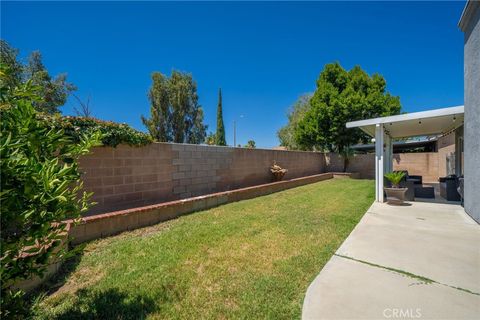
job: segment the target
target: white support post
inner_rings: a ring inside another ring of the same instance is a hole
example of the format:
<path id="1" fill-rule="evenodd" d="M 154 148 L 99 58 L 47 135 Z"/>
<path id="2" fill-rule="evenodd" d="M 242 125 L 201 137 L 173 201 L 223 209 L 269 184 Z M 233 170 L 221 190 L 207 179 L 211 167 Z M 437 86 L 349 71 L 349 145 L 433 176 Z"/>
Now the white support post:
<path id="1" fill-rule="evenodd" d="M 385 173 L 392 172 L 393 170 L 393 145 L 391 137 L 387 134 L 385 134 L 385 154 L 384 167 L 384 171 Z"/>
<path id="2" fill-rule="evenodd" d="M 382 124 L 376 124 L 375 133 L 375 164 L 376 180 L 376 202 L 384 202 L 384 142 L 384 129 Z"/>

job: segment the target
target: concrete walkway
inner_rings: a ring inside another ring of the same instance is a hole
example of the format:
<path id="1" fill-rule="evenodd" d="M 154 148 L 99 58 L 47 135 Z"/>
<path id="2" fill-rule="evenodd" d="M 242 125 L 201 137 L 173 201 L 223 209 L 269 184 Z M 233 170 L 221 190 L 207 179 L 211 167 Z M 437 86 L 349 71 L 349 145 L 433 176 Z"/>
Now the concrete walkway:
<path id="1" fill-rule="evenodd" d="M 391 206 L 380 203 L 374 203 L 350 235 L 308 288 L 304 302 L 302 315 L 302 319 L 480 319 L 480 226 L 469 217 L 460 205 L 413 202 L 408 206 Z"/>

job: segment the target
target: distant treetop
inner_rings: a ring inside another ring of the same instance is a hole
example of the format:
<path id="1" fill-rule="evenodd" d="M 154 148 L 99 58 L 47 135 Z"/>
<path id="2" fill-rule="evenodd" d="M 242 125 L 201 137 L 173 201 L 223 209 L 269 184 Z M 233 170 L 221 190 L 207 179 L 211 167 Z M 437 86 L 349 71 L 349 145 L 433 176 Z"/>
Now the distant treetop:
<path id="1" fill-rule="evenodd" d="M 400 97 L 391 95 L 386 89 L 386 80 L 379 74 L 368 75 L 359 65 L 346 72 L 339 63 L 332 63 L 325 66 L 317 81 L 317 88 L 309 102 L 304 115 L 295 127 L 294 141 L 301 149 L 343 152 L 348 147 L 360 142 L 367 142 L 369 137 L 358 128 L 346 129 L 346 123 L 351 121 L 399 114 L 401 109 Z"/>
<path id="2" fill-rule="evenodd" d="M 30 54 L 27 65 L 22 63 L 18 60 L 18 50 L 11 47 L 5 40 L 0 40 L 0 60 L 3 65 L 10 70 L 8 80 L 10 86 L 13 87 L 31 81 L 32 85 L 37 87 L 36 91 L 40 99 L 33 102 L 34 108 L 38 111 L 50 114 L 59 113 L 59 107 L 65 104 L 70 93 L 77 90 L 76 86 L 67 81 L 67 74 L 60 74 L 53 78 L 48 72 L 42 61 L 42 57 L 40 51 L 35 51 Z"/>

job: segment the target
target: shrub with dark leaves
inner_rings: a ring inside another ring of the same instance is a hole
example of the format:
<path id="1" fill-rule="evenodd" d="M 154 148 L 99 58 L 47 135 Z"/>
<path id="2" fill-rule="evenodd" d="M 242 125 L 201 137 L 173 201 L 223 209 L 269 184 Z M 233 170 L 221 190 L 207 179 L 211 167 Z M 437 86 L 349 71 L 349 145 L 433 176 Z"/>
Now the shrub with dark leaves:
<path id="1" fill-rule="evenodd" d="M 152 139 L 150 135 L 136 130 L 126 124 L 122 124 L 113 122 L 100 120 L 89 117 L 74 117 L 70 116 L 64 117 L 58 115 L 54 116 L 46 115 L 41 115 L 44 119 L 51 122 L 58 128 L 64 130 L 66 134 L 74 139 L 78 143 L 84 134 L 90 134 L 94 132 L 101 132 L 102 136 L 102 144 L 105 146 L 110 146 L 115 147 L 120 144 L 125 144 L 133 146 L 143 146 L 151 143 Z"/>

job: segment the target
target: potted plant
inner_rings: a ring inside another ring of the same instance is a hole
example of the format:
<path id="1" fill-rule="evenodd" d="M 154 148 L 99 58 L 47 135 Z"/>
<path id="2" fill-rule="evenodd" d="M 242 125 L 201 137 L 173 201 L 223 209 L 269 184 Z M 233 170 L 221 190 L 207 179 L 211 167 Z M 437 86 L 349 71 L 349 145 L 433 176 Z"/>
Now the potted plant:
<path id="1" fill-rule="evenodd" d="M 274 163 L 270 168 L 270 170 L 273 175 L 274 181 L 278 181 L 282 180 L 284 176 L 288 171 L 287 169 L 282 168 L 276 164 L 276 161 L 274 161 Z"/>
<path id="2" fill-rule="evenodd" d="M 386 193 L 387 197 L 387 203 L 396 205 L 403 204 L 405 198 L 405 194 L 408 189 L 400 187 L 401 182 L 405 176 L 405 172 L 396 171 L 398 172 L 392 172 L 385 174 L 385 178 L 391 183 L 392 187 L 385 187 L 384 189 Z"/>

